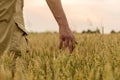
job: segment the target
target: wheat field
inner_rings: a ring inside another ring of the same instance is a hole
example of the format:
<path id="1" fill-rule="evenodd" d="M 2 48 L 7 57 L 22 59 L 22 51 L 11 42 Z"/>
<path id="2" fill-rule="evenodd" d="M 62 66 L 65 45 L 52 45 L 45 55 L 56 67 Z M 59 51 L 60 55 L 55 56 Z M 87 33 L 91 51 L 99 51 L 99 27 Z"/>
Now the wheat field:
<path id="1" fill-rule="evenodd" d="M 56 33 L 33 33 L 28 36 L 30 47 L 30 52 L 28 53 L 22 53 L 22 56 L 18 58 L 15 60 L 13 60 L 13 55 L 7 56 L 9 55 L 5 54 L 0 58 L 0 80 L 120 80 L 120 34 L 111 34 L 107 35 L 95 34 L 84 34 L 74 33 L 75 36 L 78 43 L 76 46 L 76 47 L 72 54 L 69 53 L 68 49 L 64 49 L 60 50 L 58 49 L 59 41 L 59 35 Z M 16 63 L 15 67 L 11 64 Z M 13 71 L 14 73 L 14 77 L 12 77 Z"/>

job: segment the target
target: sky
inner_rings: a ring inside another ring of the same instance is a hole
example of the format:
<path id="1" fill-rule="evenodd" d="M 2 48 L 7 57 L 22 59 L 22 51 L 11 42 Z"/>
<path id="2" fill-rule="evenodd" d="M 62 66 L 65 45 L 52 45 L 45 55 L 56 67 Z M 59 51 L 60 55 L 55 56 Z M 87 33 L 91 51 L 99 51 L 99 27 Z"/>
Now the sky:
<path id="1" fill-rule="evenodd" d="M 67 18 L 71 29 L 72 29 L 72 31 L 82 32 L 84 30 L 88 30 L 88 29 L 92 30 L 96 30 L 97 28 L 101 30 L 103 25 L 105 33 L 109 33 L 111 30 L 120 31 L 120 0 L 61 0 L 62 2 L 63 7 Z M 52 31 L 58 31 L 59 28 L 55 20 L 46 3 L 45 0 L 24 0 L 24 18 L 27 31 L 37 32 Z"/>

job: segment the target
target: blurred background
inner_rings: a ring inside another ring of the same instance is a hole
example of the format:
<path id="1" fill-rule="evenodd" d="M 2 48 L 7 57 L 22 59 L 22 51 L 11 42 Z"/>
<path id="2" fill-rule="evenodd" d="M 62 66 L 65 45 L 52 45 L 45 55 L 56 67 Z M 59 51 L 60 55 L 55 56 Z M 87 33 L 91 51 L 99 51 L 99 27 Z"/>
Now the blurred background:
<path id="1" fill-rule="evenodd" d="M 116 31 L 120 31 L 120 0 L 61 0 L 69 23 L 72 30 L 77 32 L 81 32 L 88 29 L 93 30 L 99 29 L 101 32 L 103 28 L 104 29 L 104 33 L 109 33 L 113 30 Z M 45 1 L 46 0 L 24 0 L 24 13 L 25 23 L 27 31 L 36 32 L 47 32 L 45 31 L 55 32 L 59 29 L 57 24 Z"/>

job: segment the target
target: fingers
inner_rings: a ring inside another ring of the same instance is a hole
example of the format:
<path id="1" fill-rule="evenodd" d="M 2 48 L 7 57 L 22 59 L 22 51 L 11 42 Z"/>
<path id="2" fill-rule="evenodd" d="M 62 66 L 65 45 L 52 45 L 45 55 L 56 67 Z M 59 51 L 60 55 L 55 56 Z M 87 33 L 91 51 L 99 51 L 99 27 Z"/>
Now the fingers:
<path id="1" fill-rule="evenodd" d="M 69 43 L 69 40 L 68 39 L 64 40 L 66 39 L 60 39 L 59 49 L 62 49 L 62 47 L 67 48 Z"/>
<path id="2" fill-rule="evenodd" d="M 75 40 L 71 39 L 67 39 L 69 38 L 65 39 L 60 39 L 59 49 L 62 49 L 62 47 L 67 48 L 69 48 L 70 53 L 72 53 L 75 47 L 75 43 L 76 45 L 77 43 Z"/>
<path id="3" fill-rule="evenodd" d="M 62 47 L 67 48 L 69 49 L 70 53 L 72 53 L 75 47 L 74 44 L 75 46 L 75 42 L 74 42 L 71 40 L 68 39 L 63 42 L 62 40 L 61 44 L 62 42 Z"/>
<path id="4" fill-rule="evenodd" d="M 64 47 L 67 48 L 69 45 L 69 40 L 67 38 L 64 43 Z"/>
<path id="5" fill-rule="evenodd" d="M 62 49 L 63 44 L 63 40 L 61 38 L 60 40 L 59 49 Z"/>
<path id="6" fill-rule="evenodd" d="M 70 51 L 70 53 L 72 53 L 74 48 L 72 41 L 70 40 L 68 45 L 70 45 L 68 47 Z"/>

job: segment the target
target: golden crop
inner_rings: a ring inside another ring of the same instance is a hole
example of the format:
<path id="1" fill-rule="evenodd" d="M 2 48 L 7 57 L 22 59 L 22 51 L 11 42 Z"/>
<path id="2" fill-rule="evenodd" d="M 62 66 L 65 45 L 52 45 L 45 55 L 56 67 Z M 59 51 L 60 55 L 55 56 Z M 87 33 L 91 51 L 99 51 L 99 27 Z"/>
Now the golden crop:
<path id="1" fill-rule="evenodd" d="M 59 50 L 58 47 L 59 43 L 59 39 L 58 34 L 54 33 L 33 33 L 35 34 L 31 34 L 28 36 L 30 44 L 30 53 L 22 53 L 22 57 L 16 59 L 16 61 L 13 60 L 13 55 L 9 56 L 5 54 L 0 58 L 0 80 L 120 80 L 120 34 L 100 35 L 102 34 L 81 34 L 75 33 L 76 40 L 78 41 L 78 44 L 72 54 L 69 53 L 68 49 Z M 12 76 L 12 72 L 14 72 L 14 79 Z M 11 64 L 16 63 L 15 67 Z"/>

